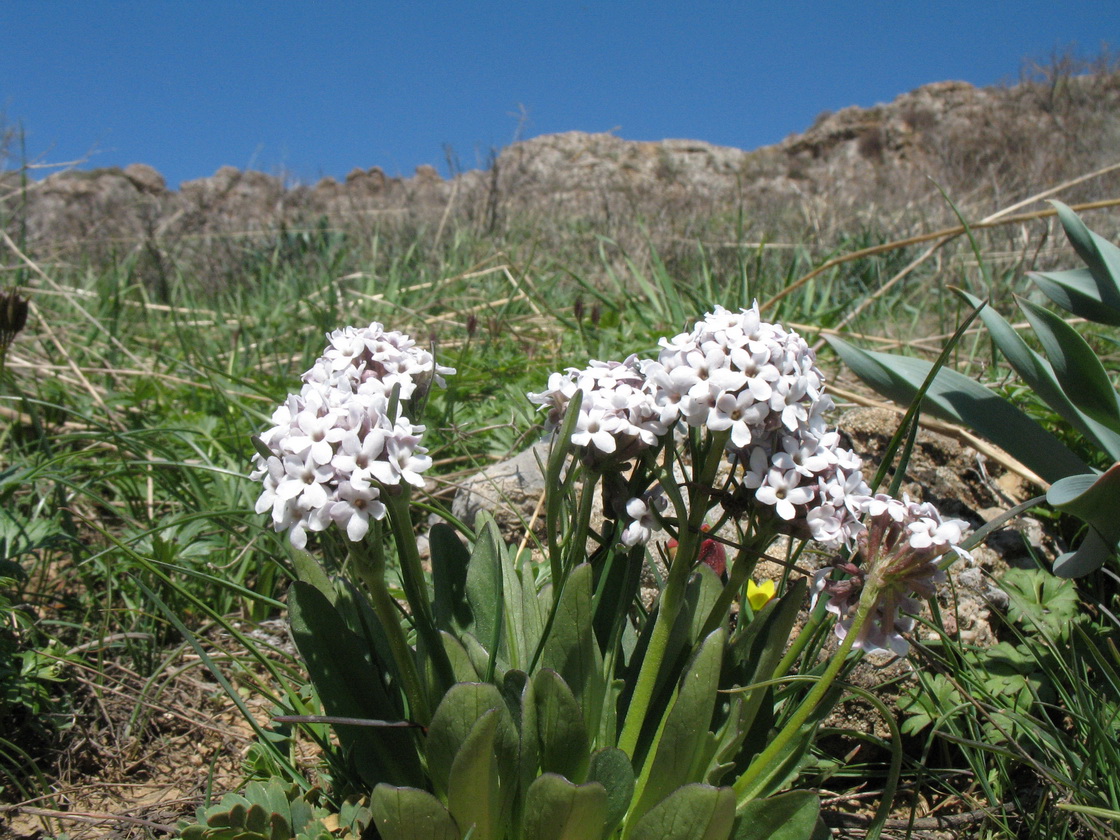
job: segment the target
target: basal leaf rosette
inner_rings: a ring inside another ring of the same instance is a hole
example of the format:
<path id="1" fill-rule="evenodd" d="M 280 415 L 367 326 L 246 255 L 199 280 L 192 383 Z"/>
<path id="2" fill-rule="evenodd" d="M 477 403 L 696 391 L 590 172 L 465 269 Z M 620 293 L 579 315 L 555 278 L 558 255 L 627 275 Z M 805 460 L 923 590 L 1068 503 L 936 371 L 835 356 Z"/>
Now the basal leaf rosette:
<path id="1" fill-rule="evenodd" d="M 347 327 L 329 334 L 325 352 L 304 375 L 300 394 L 290 394 L 271 416 L 272 426 L 258 438 L 261 445 L 251 477 L 264 485 L 255 507 L 258 514 L 270 511 L 274 529 L 287 532 L 294 547 L 305 549 L 308 531 L 320 532 L 335 524 L 352 543 L 364 539 L 372 520 L 386 516 L 381 494 L 399 492 L 403 485 L 423 486 L 422 474 L 432 463 L 420 441 L 425 427 L 411 422 L 405 411 L 422 400 L 433 382 L 444 387 L 443 377 L 455 371 L 436 363 L 431 353 L 397 330 L 388 332 L 376 321 L 364 328 Z"/>

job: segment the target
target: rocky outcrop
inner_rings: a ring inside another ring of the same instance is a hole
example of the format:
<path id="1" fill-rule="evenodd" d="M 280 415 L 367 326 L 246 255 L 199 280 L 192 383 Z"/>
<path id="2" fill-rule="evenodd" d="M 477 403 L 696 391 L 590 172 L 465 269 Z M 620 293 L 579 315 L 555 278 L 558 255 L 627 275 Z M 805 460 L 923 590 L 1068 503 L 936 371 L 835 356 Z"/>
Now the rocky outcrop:
<path id="1" fill-rule="evenodd" d="M 491 232 L 531 227 L 536 234 L 582 226 L 607 237 L 640 219 L 648 236 L 730 235 L 744 214 L 759 237 L 772 234 L 791 213 L 801 219 L 827 211 L 850 222 L 852 211 L 881 213 L 923 204 L 944 209 L 931 179 L 959 198 L 1008 202 L 1103 164 L 1120 144 L 1120 72 L 981 89 L 959 81 L 928 85 L 872 108 L 851 107 L 820 116 L 810 129 L 771 146 L 748 152 L 694 140 L 628 141 L 614 135 L 573 132 L 543 136 L 513 144 L 495 156 L 489 171 L 468 171 L 446 180 L 431 166 L 420 166 L 412 177 L 391 177 L 378 167 L 354 170 L 342 181 L 327 177 L 313 185 L 289 184 L 272 175 L 227 167 L 169 191 L 159 173 L 147 165 L 54 174 L 24 191 L 7 186 L 0 197 L 17 195 L 33 251 L 100 242 L 163 244 L 187 236 L 246 234 L 320 224 L 335 229 L 371 230 L 387 224 L 438 225 L 449 220 Z"/>

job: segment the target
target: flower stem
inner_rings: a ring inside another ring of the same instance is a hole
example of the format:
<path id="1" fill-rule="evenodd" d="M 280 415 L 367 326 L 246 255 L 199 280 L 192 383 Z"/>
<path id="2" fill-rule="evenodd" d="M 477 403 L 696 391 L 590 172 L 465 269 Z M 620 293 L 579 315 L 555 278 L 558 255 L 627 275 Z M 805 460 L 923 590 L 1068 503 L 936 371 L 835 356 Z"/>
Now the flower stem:
<path id="1" fill-rule="evenodd" d="M 360 544 L 353 544 L 349 553 L 353 564 L 370 595 L 372 608 L 377 616 L 389 644 L 409 707 L 411 720 L 424 726 L 430 723 L 431 712 L 416 665 L 414 654 L 405 637 L 398 609 L 384 581 L 384 560 L 382 552 L 370 552 Z"/>
<path id="2" fill-rule="evenodd" d="M 418 644 L 423 648 L 434 669 L 436 681 L 436 696 L 440 697 L 455 681 L 451 665 L 435 624 L 428 595 L 423 568 L 412 525 L 410 507 L 410 494 L 407 489 L 398 495 L 386 494 L 382 496 L 388 510 L 388 517 L 394 537 L 400 564 L 402 585 L 416 627 Z"/>
<path id="3" fill-rule="evenodd" d="M 689 506 L 686 526 L 680 529 L 677 553 L 673 558 L 665 588 L 662 594 L 648 648 L 644 657 L 619 740 L 618 747 L 633 759 L 666 653 L 671 632 L 683 603 L 689 575 L 696 561 L 702 534 L 701 528 L 710 498 L 707 489 L 711 489 L 730 431 L 713 433 L 700 473 L 689 488 Z"/>
<path id="4" fill-rule="evenodd" d="M 741 805 L 752 797 L 752 785 L 765 773 L 771 770 L 786 746 L 815 711 L 843 668 L 856 640 L 873 609 L 878 596 L 878 587 L 869 581 L 863 591 L 852 625 L 841 642 L 824 672 L 783 728 L 735 782 L 732 787 L 735 792 L 737 804 Z"/>

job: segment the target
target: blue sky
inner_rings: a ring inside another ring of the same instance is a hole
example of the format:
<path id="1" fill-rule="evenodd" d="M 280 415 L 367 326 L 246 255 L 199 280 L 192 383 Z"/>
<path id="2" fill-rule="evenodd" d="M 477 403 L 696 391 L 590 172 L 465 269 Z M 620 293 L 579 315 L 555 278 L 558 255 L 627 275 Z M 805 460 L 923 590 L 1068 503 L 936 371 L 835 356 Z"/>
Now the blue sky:
<path id="1" fill-rule="evenodd" d="M 446 174 L 445 148 L 467 169 L 483 165 L 490 150 L 522 137 L 565 131 L 613 132 L 626 139 L 688 138 L 751 149 L 808 128 L 820 111 L 884 102 L 925 83 L 957 78 L 983 86 L 1015 79 L 1024 58 L 1043 58 L 1074 43 L 1082 55 L 1096 55 L 1104 42 L 1120 48 L 1120 8 L 1112 2 L 967 0 L 845 2 L 841 0 L 583 2 L 329 2 L 178 0 L 35 0 L 0 0 L 0 110 L 8 125 L 22 128 L 28 158 L 49 164 L 86 158 L 85 168 L 143 162 L 157 167 L 173 187 L 227 165 L 261 170 L 305 182 L 377 165 L 391 174 L 408 174 L 427 162 Z"/>

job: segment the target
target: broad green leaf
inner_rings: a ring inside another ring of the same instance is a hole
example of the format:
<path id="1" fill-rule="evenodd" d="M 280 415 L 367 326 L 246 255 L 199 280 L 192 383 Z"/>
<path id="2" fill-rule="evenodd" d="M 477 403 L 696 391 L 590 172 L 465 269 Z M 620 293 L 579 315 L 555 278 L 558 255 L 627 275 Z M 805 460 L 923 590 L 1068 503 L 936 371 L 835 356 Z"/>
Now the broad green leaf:
<path id="1" fill-rule="evenodd" d="M 504 609 L 503 623 L 505 657 L 511 668 L 522 669 L 528 667 L 528 660 L 533 654 L 535 647 L 529 647 L 526 638 L 525 626 L 526 622 L 521 577 L 516 566 L 515 547 L 506 547 L 503 543 L 501 554 L 501 572 L 503 580 L 502 590 Z"/>
<path id="2" fill-rule="evenodd" d="M 1120 406 L 1108 376 L 1095 352 L 1073 328 L 1053 312 L 1020 298 L 1019 303 L 1040 340 L 1058 380 L 1067 396 L 1081 411 L 1107 426 L 1115 432 L 1120 430 Z M 1112 457 L 1120 459 L 1120 450 Z"/>
<path id="3" fill-rule="evenodd" d="M 801 578 L 794 583 L 781 598 L 771 600 L 740 633 L 731 646 L 726 669 L 721 681 L 721 688 L 730 689 L 773 679 L 775 669 L 788 645 L 793 626 L 801 615 L 808 586 L 806 578 Z M 738 763 L 744 766 L 751 756 L 761 750 L 763 743 L 751 743 L 745 751 L 743 745 L 754 729 L 763 738 L 773 722 L 773 692 L 771 687 L 760 687 L 736 694 L 734 703 L 730 704 L 728 719 L 707 749 L 704 780 L 715 785 L 720 781 L 724 772 Z"/>
<path id="4" fill-rule="evenodd" d="M 588 781 L 595 781 L 602 784 L 607 794 L 607 811 L 605 821 L 605 833 L 609 834 L 623 819 L 631 803 L 635 784 L 635 776 L 630 760 L 622 750 L 615 748 L 608 748 L 596 752 L 592 755 L 587 777 Z"/>
<path id="5" fill-rule="evenodd" d="M 424 790 L 406 787 L 393 787 L 382 784 L 373 789 L 370 806 L 379 835 L 384 840 L 460 840 L 461 834 L 454 820 L 448 811 L 436 797 Z"/>
<path id="6" fill-rule="evenodd" d="M 533 676 L 533 697 L 539 748 L 540 771 L 558 773 L 577 783 L 584 780 L 590 761 L 590 740 L 580 706 L 568 685 L 555 671 L 546 668 Z"/>
<path id="7" fill-rule="evenodd" d="M 1120 543 L 1120 461 L 1101 474 L 1087 474 L 1068 477 L 1054 484 L 1047 493 L 1047 501 L 1056 508 L 1076 516 L 1092 525 L 1107 543 Z"/>
<path id="8" fill-rule="evenodd" d="M 493 660 L 489 653 L 471 632 L 464 632 L 459 639 L 462 644 L 476 673 L 480 674 L 480 679 L 485 679 L 491 668 Z M 495 680 L 501 677 L 501 670 L 495 670 Z"/>
<path id="9" fill-rule="evenodd" d="M 720 788 L 699 784 L 690 784 L 676 790 L 644 815 L 633 828 L 624 835 L 629 840 L 728 840 L 734 824 L 735 814 L 734 796 L 730 788 Z"/>
<path id="10" fill-rule="evenodd" d="M 1066 578 L 1079 577 L 1098 568 L 1111 557 L 1120 553 L 1120 514 L 1120 463 L 1116 463 L 1104 473 L 1072 476 L 1055 483 L 1047 494 L 1047 501 L 1054 507 L 1079 517 L 1091 526 L 1077 549 L 1063 554 L 1055 560 L 1053 573 Z"/>
<path id="11" fill-rule="evenodd" d="M 391 721 L 403 719 L 402 708 L 389 697 L 380 679 L 381 666 L 372 661 L 369 648 L 363 640 L 349 630 L 335 608 L 319 590 L 310 584 L 296 580 L 289 589 L 289 606 L 292 635 L 328 715 Z M 404 729 L 339 726 L 334 729 L 342 746 L 352 754 L 362 777 L 371 787 L 381 782 L 402 783 L 417 782 L 422 778 L 412 734 Z"/>
<path id="12" fill-rule="evenodd" d="M 1120 309 L 1110 303 L 1111 295 L 1104 294 L 1089 269 L 1072 269 L 1063 271 L 1049 272 L 1033 272 L 1028 275 L 1041 291 L 1057 305 L 1075 315 L 1091 321 L 1113 326 L 1120 326 Z"/>
<path id="13" fill-rule="evenodd" d="M 292 549 L 291 554 L 292 563 L 298 580 L 311 585 L 317 589 L 333 604 L 336 598 L 336 588 L 319 561 L 306 552 Z"/>
<path id="14" fill-rule="evenodd" d="M 500 643 L 504 616 L 503 603 L 503 580 L 502 565 L 505 548 L 500 532 L 492 516 L 485 512 L 480 512 L 477 523 L 478 535 L 467 571 L 466 592 L 474 623 L 472 630 L 475 637 L 486 649 L 490 657 L 493 668 L 500 654 Z"/>
<path id="15" fill-rule="evenodd" d="M 524 644 L 530 656 L 536 650 L 544 630 L 545 616 L 542 610 L 542 605 L 536 589 L 536 579 L 532 563 L 528 559 L 521 566 L 521 585 Z"/>
<path id="16" fill-rule="evenodd" d="M 431 556 L 433 591 L 433 612 L 436 625 L 439 629 L 450 632 L 468 630 L 472 625 L 473 619 L 466 592 L 467 570 L 471 559 L 470 553 L 453 528 L 445 523 L 437 523 L 430 529 L 429 538 Z"/>
<path id="17" fill-rule="evenodd" d="M 520 788 L 522 792 L 526 791 L 532 782 L 537 777 L 540 764 L 540 739 L 538 728 L 534 679 L 530 678 L 524 684 L 521 695 L 521 705 L 519 725 L 520 729 L 520 740 L 519 765 L 518 769 Z M 523 805 L 525 798 L 519 797 L 518 802 Z"/>
<path id="18" fill-rule="evenodd" d="M 519 738 L 508 709 L 497 687 L 489 683 L 457 683 L 447 692 L 433 716 L 427 735 L 426 748 L 428 772 L 437 793 L 446 795 L 449 789 L 451 771 L 457 756 L 479 720 L 492 710 L 496 710 L 496 758 L 505 775 L 512 779 L 519 747 Z"/>
<path id="19" fill-rule="evenodd" d="M 713 569 L 704 563 L 699 563 L 689 581 L 689 588 L 696 590 L 688 600 L 691 611 L 691 631 L 689 639 L 690 644 L 695 644 L 699 641 L 700 635 L 712 609 L 718 600 L 723 590 L 723 582 Z"/>
<path id="20" fill-rule="evenodd" d="M 559 775 L 548 773 L 537 778 L 527 790 L 522 836 L 536 840 L 599 840 L 606 835 L 608 800 L 606 790 L 598 782 L 576 785 Z"/>
<path id="21" fill-rule="evenodd" d="M 701 763 L 717 696 L 727 631 L 720 627 L 706 638 L 682 675 L 675 699 L 663 718 L 650 751 L 652 758 L 648 760 L 638 780 L 636 802 L 631 811 L 631 819 L 639 817 L 663 799 L 673 790 L 702 778 L 706 768 L 696 766 Z"/>
<path id="22" fill-rule="evenodd" d="M 602 663 L 600 652 L 593 635 L 592 592 L 592 567 L 585 562 L 571 571 L 562 588 L 556 608 L 556 613 L 542 651 L 540 666 L 555 670 L 571 690 L 577 701 L 583 702 L 586 697 L 598 697 Z"/>
<path id="23" fill-rule="evenodd" d="M 735 829 L 732 835 L 733 840 L 813 840 L 820 809 L 820 797 L 809 791 L 793 791 L 747 803 L 739 812 Z"/>
<path id="24" fill-rule="evenodd" d="M 1058 201 L 1051 201 L 1065 230 L 1068 239 L 1091 273 L 1097 283 L 1104 301 L 1108 303 L 1114 308 L 1120 309 L 1120 289 L 1116 286 L 1120 278 L 1120 248 L 1114 245 L 1088 229 L 1072 209 Z"/>
<path id="25" fill-rule="evenodd" d="M 942 369 L 927 392 L 924 404 L 930 414 L 969 427 L 999 446 L 1050 483 L 1071 474 L 1088 472 L 1088 467 L 1053 435 L 1010 403 L 969 378 L 953 370 Z M 931 368 L 931 363 L 918 359 L 862 350 L 830 335 L 827 340 L 856 375 L 887 397 L 903 405 L 909 404 Z"/>
<path id="26" fill-rule="evenodd" d="M 448 809 L 458 825 L 469 832 L 477 840 L 500 840 L 503 817 L 503 809 L 498 761 L 495 754 L 500 712 L 505 709 L 491 709 L 478 719 L 459 749 L 451 766 L 448 784 Z"/>
<path id="27" fill-rule="evenodd" d="M 1005 319 L 989 307 L 985 307 L 980 314 L 997 346 L 1023 380 L 1039 398 L 1077 430 L 1106 450 L 1113 446 L 1120 446 L 1120 436 L 1077 408 L 1059 384 L 1050 362 L 1031 349 Z M 976 298 L 961 291 L 961 296 L 974 306 L 980 304 Z"/>
<path id="28" fill-rule="evenodd" d="M 440 637 L 442 641 L 456 682 L 477 682 L 481 678 L 476 669 L 469 654 L 463 644 L 451 634 L 440 630 Z"/>

